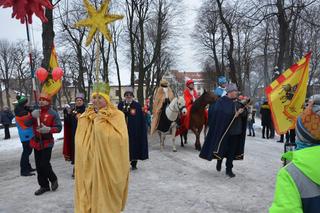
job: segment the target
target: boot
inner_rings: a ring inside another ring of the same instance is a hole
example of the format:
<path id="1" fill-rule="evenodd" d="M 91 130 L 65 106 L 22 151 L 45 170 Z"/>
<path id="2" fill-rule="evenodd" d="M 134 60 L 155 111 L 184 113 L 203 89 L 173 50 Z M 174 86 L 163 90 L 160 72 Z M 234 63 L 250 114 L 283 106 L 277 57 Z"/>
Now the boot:
<path id="1" fill-rule="evenodd" d="M 28 165 L 28 169 L 31 173 L 32 172 L 36 171 L 36 169 L 31 167 L 31 164 Z"/>
<path id="2" fill-rule="evenodd" d="M 132 163 L 131 164 L 132 170 L 137 170 L 137 161 L 135 160 L 130 162 Z"/>
<path id="3" fill-rule="evenodd" d="M 27 173 L 21 173 L 21 176 L 34 176 L 36 174 L 29 172 L 25 172 Z"/>
<path id="4" fill-rule="evenodd" d="M 74 179 L 75 175 L 75 168 L 73 168 L 72 177 L 71 175 L 72 179 Z"/>
<path id="5" fill-rule="evenodd" d="M 227 169 L 226 171 L 226 175 L 230 177 L 231 178 L 235 177 L 236 176 L 232 171 L 232 169 Z"/>
<path id="6" fill-rule="evenodd" d="M 56 180 L 51 183 L 51 187 L 52 191 L 54 191 L 58 188 L 59 184 L 58 186 L 58 180 Z"/>
<path id="7" fill-rule="evenodd" d="M 216 170 L 220 172 L 221 171 L 222 161 L 223 160 L 218 160 L 216 166 Z"/>
<path id="8" fill-rule="evenodd" d="M 251 133 L 250 133 L 246 136 L 251 136 Z"/>
<path id="9" fill-rule="evenodd" d="M 36 170 L 36 169 L 31 167 L 29 170 L 31 172 L 37 171 Z"/>
<path id="10" fill-rule="evenodd" d="M 41 188 L 34 192 L 36 193 L 33 193 L 37 196 L 42 194 L 48 191 L 50 191 L 50 188 L 48 187 L 39 187 Z"/>

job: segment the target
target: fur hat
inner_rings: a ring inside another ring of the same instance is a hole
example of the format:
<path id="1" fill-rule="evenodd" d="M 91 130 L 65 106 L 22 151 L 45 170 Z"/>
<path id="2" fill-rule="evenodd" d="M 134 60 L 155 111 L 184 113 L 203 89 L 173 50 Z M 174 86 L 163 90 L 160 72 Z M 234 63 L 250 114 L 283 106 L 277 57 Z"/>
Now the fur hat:
<path id="1" fill-rule="evenodd" d="M 160 86 L 167 87 L 168 87 L 169 83 L 167 80 L 163 79 L 161 79 L 160 84 Z"/>
<path id="2" fill-rule="evenodd" d="M 299 140 L 304 143 L 311 144 L 316 144 L 320 145 L 320 106 L 316 104 L 309 104 L 299 117 L 298 117 L 296 125 L 296 133 Z"/>
<path id="3" fill-rule="evenodd" d="M 226 92 L 229 93 L 234 91 L 238 91 L 238 89 L 236 85 L 237 84 L 232 83 L 228 83 L 230 84 L 227 84 L 226 88 Z"/>
<path id="4" fill-rule="evenodd" d="M 128 87 L 125 89 L 124 96 L 126 96 L 126 94 L 130 93 L 134 98 L 134 94 L 133 89 L 132 87 Z"/>

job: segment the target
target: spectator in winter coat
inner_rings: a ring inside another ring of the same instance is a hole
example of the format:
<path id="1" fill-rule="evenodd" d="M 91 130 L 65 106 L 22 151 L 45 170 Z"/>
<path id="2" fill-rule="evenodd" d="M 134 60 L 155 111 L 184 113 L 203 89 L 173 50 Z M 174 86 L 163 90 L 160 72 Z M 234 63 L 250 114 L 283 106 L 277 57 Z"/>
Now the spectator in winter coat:
<path id="1" fill-rule="evenodd" d="M 32 118 L 30 109 L 26 106 L 26 105 L 28 101 L 26 97 L 24 96 L 16 96 L 18 103 L 15 108 L 14 110 L 16 122 L 16 124 L 21 143 L 22 143 L 23 149 L 20 162 L 21 176 L 31 176 L 36 174 L 30 172 L 32 172 L 36 170 L 31 167 L 31 165 L 29 161 L 29 157 L 32 152 L 32 148 L 30 146 L 30 141 L 34 134 L 32 126 L 33 122 L 33 118 Z"/>
<path id="2" fill-rule="evenodd" d="M 12 121 L 14 117 L 13 113 L 10 110 L 6 105 L 0 115 L 1 122 L 4 127 L 5 137 L 4 139 L 10 139 L 10 133 L 9 128 L 12 123 Z"/>
<path id="3" fill-rule="evenodd" d="M 54 143 L 53 133 L 59 133 L 62 128 L 61 120 L 57 112 L 50 107 L 51 98 L 48 94 L 42 93 L 39 98 L 40 110 L 36 109 L 32 111 L 32 117 L 35 118 L 33 124 L 35 135 L 31 140 L 30 145 L 34 148 L 34 152 L 36 165 L 38 183 L 41 187 L 35 193 L 35 195 L 40 195 L 50 190 L 49 181 L 51 182 L 51 190 L 54 191 L 58 188 L 58 181 L 57 177 L 53 171 L 50 162 L 52 150 Z M 38 126 L 36 119 L 40 118 L 40 126 Z"/>
<path id="4" fill-rule="evenodd" d="M 267 101 L 265 101 L 261 106 L 260 112 L 261 116 L 261 123 L 263 128 L 262 131 L 262 138 L 266 138 L 269 139 L 270 137 L 272 125 L 271 114 L 270 108 Z"/>
<path id="5" fill-rule="evenodd" d="M 253 125 L 255 122 L 255 117 L 256 111 L 255 107 L 251 104 L 247 107 L 248 111 L 248 121 L 247 121 L 249 133 L 248 136 L 252 136 L 255 137 L 255 131 L 253 127 Z"/>
<path id="6" fill-rule="evenodd" d="M 64 156 L 67 161 L 71 161 L 71 164 L 74 165 L 75 147 L 75 136 L 78 122 L 78 118 L 82 115 L 81 114 L 85 112 L 86 107 L 84 103 L 84 96 L 81 92 L 76 95 L 75 102 L 75 107 L 73 108 L 68 109 L 64 110 L 64 127 L 65 127 L 64 131 L 64 143 L 63 152 Z M 74 170 L 73 168 L 72 178 L 74 178 Z M 66 130 L 68 130 L 68 132 L 65 131 Z"/>
<path id="7" fill-rule="evenodd" d="M 308 106 L 298 118 L 296 126 L 297 142 L 297 147 L 296 151 L 290 152 L 286 152 L 282 157 L 292 162 L 280 170 L 277 176 L 276 186 L 274 200 L 270 209 L 269 210 L 270 213 L 292 213 L 318 213 L 320 209 L 320 171 L 319 167 L 320 145 L 320 104 L 315 106 L 314 101 L 310 101 Z"/>

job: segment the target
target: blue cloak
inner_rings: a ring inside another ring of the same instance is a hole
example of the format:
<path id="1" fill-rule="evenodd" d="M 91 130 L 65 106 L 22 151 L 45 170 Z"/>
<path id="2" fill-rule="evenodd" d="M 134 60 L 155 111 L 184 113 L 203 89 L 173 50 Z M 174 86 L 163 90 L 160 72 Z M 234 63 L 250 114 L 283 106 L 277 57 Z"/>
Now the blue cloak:
<path id="1" fill-rule="evenodd" d="M 129 143 L 130 161 L 135 160 L 143 160 L 148 159 L 148 149 L 147 128 L 146 119 L 143 113 L 141 105 L 138 102 L 134 101 L 128 106 L 126 106 L 124 101 L 118 104 L 118 109 L 122 111 L 125 115 L 126 123 L 127 123 L 129 139 Z"/>
<path id="2" fill-rule="evenodd" d="M 210 161 L 214 158 L 219 159 L 223 159 L 226 155 L 228 151 L 229 133 L 227 132 L 223 140 L 220 141 L 223 135 L 233 118 L 237 109 L 244 106 L 240 106 L 235 102 L 226 96 L 223 96 L 217 100 L 211 112 L 210 119 L 211 117 L 208 133 L 206 137 L 201 151 L 199 157 Z M 240 116 L 239 119 L 241 119 L 242 125 L 242 133 L 240 137 L 239 143 L 237 144 L 236 151 L 235 159 L 243 159 L 244 149 L 246 130 L 246 116 Z"/>

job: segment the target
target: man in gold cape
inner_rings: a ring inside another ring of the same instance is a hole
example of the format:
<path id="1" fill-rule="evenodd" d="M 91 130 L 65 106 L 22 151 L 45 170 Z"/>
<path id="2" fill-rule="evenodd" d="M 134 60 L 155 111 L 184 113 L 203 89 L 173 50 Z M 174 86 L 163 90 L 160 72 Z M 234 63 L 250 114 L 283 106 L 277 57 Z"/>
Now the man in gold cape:
<path id="1" fill-rule="evenodd" d="M 162 113 L 166 114 L 165 113 L 165 109 L 174 98 L 174 94 L 172 90 L 169 86 L 169 84 L 167 80 L 163 79 L 160 82 L 160 86 L 156 89 L 153 101 L 153 105 L 152 109 L 153 113 L 151 127 L 151 135 L 155 133 L 157 129 L 158 130 L 162 131 L 167 127 L 169 130 L 171 123 L 167 124 L 163 123 L 159 124 L 161 116 Z M 163 116 L 165 117 L 165 115 L 162 115 Z"/>
<path id="2" fill-rule="evenodd" d="M 109 96 L 109 87 L 102 83 L 98 83 L 95 87 L 92 96 L 93 106 L 89 107 L 79 118 L 75 139 L 75 200 L 74 213 L 120 213 L 124 208 L 126 203 L 128 191 L 129 169 L 129 162 L 128 133 L 123 113 L 116 108 L 110 101 Z M 96 103 L 104 99 L 104 107 Z"/>

